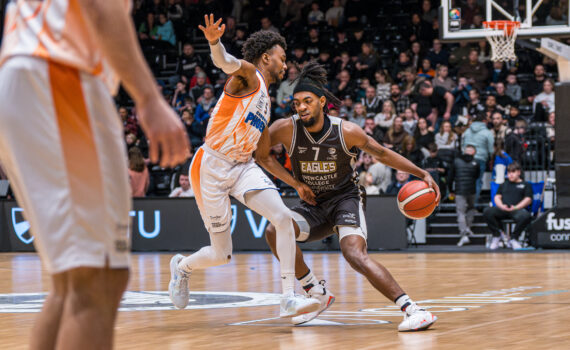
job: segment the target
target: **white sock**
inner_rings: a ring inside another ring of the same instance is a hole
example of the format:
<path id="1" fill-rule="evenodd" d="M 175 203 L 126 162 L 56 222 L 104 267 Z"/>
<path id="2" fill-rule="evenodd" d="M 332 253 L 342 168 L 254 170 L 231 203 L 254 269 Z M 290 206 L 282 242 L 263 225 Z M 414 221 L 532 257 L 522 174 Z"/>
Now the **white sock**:
<path id="1" fill-rule="evenodd" d="M 309 270 L 309 272 L 302 277 L 298 279 L 301 284 L 301 285 L 306 292 L 307 290 L 319 283 L 318 280 L 311 270 Z"/>
<path id="2" fill-rule="evenodd" d="M 289 296 L 294 294 L 295 278 L 294 273 L 286 273 L 288 274 L 283 274 L 281 275 L 282 281 L 282 286 L 283 294 Z"/>
<path id="3" fill-rule="evenodd" d="M 406 312 L 409 316 L 419 308 L 415 302 L 406 294 L 403 294 L 396 298 L 395 302 L 398 307 L 400 307 L 401 311 Z"/>

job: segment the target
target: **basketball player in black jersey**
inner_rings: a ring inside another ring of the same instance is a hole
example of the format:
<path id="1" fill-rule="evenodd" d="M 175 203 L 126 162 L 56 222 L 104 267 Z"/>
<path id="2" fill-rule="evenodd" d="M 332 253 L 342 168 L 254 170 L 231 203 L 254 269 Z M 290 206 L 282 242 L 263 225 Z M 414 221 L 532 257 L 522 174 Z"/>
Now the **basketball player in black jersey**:
<path id="1" fill-rule="evenodd" d="M 414 303 L 401 288 L 386 268 L 367 255 L 367 233 L 362 199 L 364 195 L 359 189 L 354 164 L 356 160 L 358 149 L 368 153 L 390 167 L 412 174 L 428 183 L 436 192 L 438 202 L 440 195 L 439 188 L 429 174 L 398 154 L 380 145 L 355 124 L 325 114 L 327 102 L 338 103 L 338 99 L 325 89 L 327 71 L 321 66 L 313 61 L 305 65 L 298 78 L 292 101 L 297 113 L 292 118 L 277 120 L 270 128 L 271 144 L 284 144 L 290 154 L 295 179 L 308 185 L 316 196 L 316 206 L 302 200 L 299 206 L 293 207 L 297 242 L 320 240 L 335 233 L 339 235 L 340 247 L 345 258 L 354 269 L 365 276 L 376 289 L 399 306 L 405 314 L 404 320 L 398 327 L 398 331 L 412 331 L 426 329 L 438 319 Z M 297 246 L 296 257 L 296 275 L 308 295 L 321 301 L 321 307 L 318 311 L 293 318 L 293 323 L 298 324 L 310 321 L 332 304 L 334 297 L 324 286 L 324 281 L 319 282 L 304 262 L 301 250 Z M 266 239 L 275 255 L 275 228 L 270 224 L 266 231 Z M 282 179 L 288 183 L 293 179 Z"/>

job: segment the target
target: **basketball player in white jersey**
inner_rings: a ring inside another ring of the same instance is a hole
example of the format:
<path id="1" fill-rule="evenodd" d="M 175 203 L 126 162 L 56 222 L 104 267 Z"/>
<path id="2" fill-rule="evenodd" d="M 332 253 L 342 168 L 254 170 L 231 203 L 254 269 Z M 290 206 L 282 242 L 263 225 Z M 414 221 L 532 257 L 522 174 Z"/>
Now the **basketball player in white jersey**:
<path id="1" fill-rule="evenodd" d="M 51 289 L 31 334 L 30 349 L 112 349 L 113 327 L 119 302 L 127 284 L 130 243 L 128 237 L 129 212 L 131 205 L 123 131 L 112 97 L 117 88 L 116 73 L 136 103 L 140 123 L 149 139 L 151 160 L 156 163 L 162 153 L 161 166 L 173 166 L 184 161 L 189 153 L 188 141 L 183 126 L 161 95 L 139 48 L 130 15 L 130 1 L 56 0 L 34 1 L 18 0 L 8 2 L 0 60 L 0 160 L 4 164 L 18 201 L 31 225 L 35 246 L 51 278 Z"/>
<path id="2" fill-rule="evenodd" d="M 227 53 L 219 39 L 223 34 L 226 25 L 220 25 L 222 20 L 214 21 L 213 15 L 205 15 L 205 26 L 199 26 L 209 43 L 214 64 L 230 76 L 210 118 L 204 145 L 196 152 L 190 168 L 190 176 L 196 199 L 202 218 L 210 236 L 211 245 L 203 248 L 188 257 L 178 254 L 171 259 L 171 280 L 169 284 L 169 295 L 176 308 L 185 308 L 189 301 L 189 276 L 193 270 L 230 263 L 232 252 L 230 195 L 270 221 L 276 229 L 276 248 L 281 258 L 281 273 L 283 293 L 280 308 L 280 317 L 291 317 L 318 309 L 320 302 L 294 295 L 294 283 L 295 241 L 292 214 L 284 204 L 274 184 L 255 163 L 252 157 L 254 150 L 265 154 L 269 149 L 269 136 L 267 127 L 270 117 L 270 98 L 268 92 L 269 85 L 281 81 L 286 70 L 285 39 L 278 34 L 268 31 L 260 31 L 251 35 L 243 46 L 244 60 L 239 60 Z M 311 190 L 299 181 L 294 180 L 288 183 L 307 201 L 314 202 Z M 283 177 L 286 170 L 273 158 L 263 162 L 264 167 L 278 177 Z"/>
<path id="3" fill-rule="evenodd" d="M 307 183 L 316 196 L 316 206 L 304 201 L 293 209 L 296 225 L 296 237 L 299 242 L 308 242 L 322 239 L 335 233 L 339 235 L 341 251 L 351 267 L 366 277 L 373 287 L 398 305 L 405 314 L 404 320 L 398 327 L 398 331 L 412 331 L 428 329 L 438 318 L 417 306 L 406 294 L 386 268 L 367 255 L 367 229 L 364 214 L 363 200 L 365 193 L 359 190 L 354 164 L 359 149 L 375 157 L 381 162 L 393 168 L 412 174 L 425 181 L 435 190 L 439 201 L 439 188 L 427 171 L 420 169 L 404 157 L 380 145 L 357 125 L 325 114 L 326 103 L 339 103 L 338 99 L 325 89 L 327 71 L 320 65 L 313 60 L 305 65 L 299 75 L 293 97 L 293 105 L 298 114 L 290 118 L 276 121 L 270 128 L 272 144 L 283 144 L 289 153 L 295 178 Z M 296 275 L 308 295 L 322 302 L 319 311 L 292 318 L 294 325 L 310 321 L 332 304 L 334 297 L 325 287 L 324 282 L 317 279 L 304 262 L 301 250 L 297 247 L 296 260 Z M 275 230 L 270 224 L 266 230 L 266 238 L 273 252 L 279 255 L 275 250 Z"/>

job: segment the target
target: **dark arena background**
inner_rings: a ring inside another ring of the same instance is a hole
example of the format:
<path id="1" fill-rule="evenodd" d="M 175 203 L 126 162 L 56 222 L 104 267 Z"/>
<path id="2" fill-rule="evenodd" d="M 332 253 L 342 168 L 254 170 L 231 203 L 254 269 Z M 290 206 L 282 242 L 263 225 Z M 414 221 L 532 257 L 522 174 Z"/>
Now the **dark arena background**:
<path id="1" fill-rule="evenodd" d="M 262 29 L 277 32 L 287 40 L 287 71 L 283 82 L 269 86 L 272 122 L 295 114 L 291 99 L 299 69 L 312 59 L 326 67 L 329 89 L 343 104 L 328 106 L 329 114 L 359 125 L 373 140 L 397 152 L 429 172 L 441 187 L 441 202 L 432 215 L 422 220 L 409 220 L 400 213 L 396 200 L 399 189 L 413 178 L 389 168 L 362 151 L 354 166 L 357 180 L 367 193 L 368 254 L 388 269 L 414 301 L 440 318 L 427 332 L 397 333 L 403 313 L 348 264 L 339 249 L 338 235 L 300 245 L 308 265 L 336 296 L 336 302 L 315 320 L 298 327 L 277 315 L 280 291 L 279 261 L 272 256 L 264 236 L 268 221 L 233 199 L 231 228 L 235 255 L 230 264 L 194 272 L 190 279 L 190 305 L 184 310 L 176 310 L 168 298 L 169 260 L 177 252 L 187 255 L 209 244 L 209 236 L 200 217 L 192 189 L 186 189 L 192 156 L 176 168 L 163 168 L 149 161 L 149 144 L 137 120 L 137 111 L 128 93 L 121 87 L 115 101 L 124 128 L 125 150 L 139 149 L 146 163 L 145 170 L 134 175 L 131 231 L 132 267 L 129 285 L 122 301 L 116 327 L 115 344 L 116 349 L 205 349 L 209 348 L 330 349 L 568 349 L 570 345 L 570 165 L 570 15 L 568 0 L 422 0 L 414 1 L 332 0 L 133 0 L 132 20 L 143 52 L 164 97 L 183 121 L 194 153 L 203 143 L 211 113 L 229 77 L 212 63 L 208 42 L 198 27 L 209 13 L 227 26 L 221 41 L 230 54 L 242 59 L 241 49 L 250 34 Z M 50 286 L 49 277 L 34 250 L 33 234 L 0 163 L 0 348 L 27 350 L 33 322 Z M 513 163 L 520 164 L 522 178 L 532 189 L 529 224 L 519 231 L 514 220 L 501 220 L 501 237 L 493 236 L 488 215 Z M 516 59 L 495 62 L 483 21 L 505 20 L 521 22 L 513 48 Z M 288 207 L 299 203 L 296 191 L 271 175 Z M 291 161 L 284 146 L 273 146 L 272 155 L 291 172 Z M 461 168 L 473 162 L 480 176 L 469 175 Z M 467 144 L 477 149 L 473 159 L 464 155 Z M 464 186 L 473 187 L 473 195 L 462 193 Z M 475 200 L 472 209 L 465 205 L 468 196 Z"/>

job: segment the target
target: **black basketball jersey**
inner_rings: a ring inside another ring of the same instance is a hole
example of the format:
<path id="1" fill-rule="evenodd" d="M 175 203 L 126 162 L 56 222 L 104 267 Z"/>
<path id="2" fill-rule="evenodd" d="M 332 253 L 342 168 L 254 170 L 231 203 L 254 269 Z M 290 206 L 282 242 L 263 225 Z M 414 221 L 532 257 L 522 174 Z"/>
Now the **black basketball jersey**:
<path id="1" fill-rule="evenodd" d="M 319 140 L 314 140 L 313 136 L 307 131 L 297 114 L 292 117 L 294 127 L 291 145 L 289 151 L 294 177 L 309 186 L 316 196 L 316 201 L 321 202 L 342 195 L 350 195 L 359 196 L 355 166 L 357 152 L 356 148 L 348 150 L 344 140 L 342 129 L 342 119 L 325 115 L 330 121 L 329 127 Z"/>

